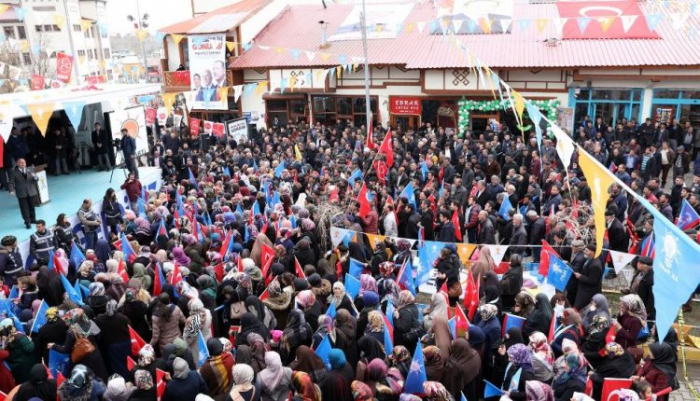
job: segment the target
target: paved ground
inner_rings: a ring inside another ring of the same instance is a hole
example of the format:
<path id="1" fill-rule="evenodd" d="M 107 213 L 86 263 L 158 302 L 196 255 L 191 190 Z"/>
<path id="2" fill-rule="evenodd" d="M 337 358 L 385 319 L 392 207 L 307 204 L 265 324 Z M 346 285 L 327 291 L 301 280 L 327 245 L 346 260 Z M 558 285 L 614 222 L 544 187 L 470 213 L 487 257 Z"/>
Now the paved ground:
<path id="1" fill-rule="evenodd" d="M 691 393 L 686 386 L 685 382 L 682 381 L 681 385 L 681 389 L 676 391 L 671 394 L 670 401 L 696 401 L 700 400 L 700 397 L 694 397 Z M 700 394 L 700 365 L 688 365 L 688 376 L 697 393 Z M 679 379 L 682 379 L 682 365 L 678 364 Z"/>

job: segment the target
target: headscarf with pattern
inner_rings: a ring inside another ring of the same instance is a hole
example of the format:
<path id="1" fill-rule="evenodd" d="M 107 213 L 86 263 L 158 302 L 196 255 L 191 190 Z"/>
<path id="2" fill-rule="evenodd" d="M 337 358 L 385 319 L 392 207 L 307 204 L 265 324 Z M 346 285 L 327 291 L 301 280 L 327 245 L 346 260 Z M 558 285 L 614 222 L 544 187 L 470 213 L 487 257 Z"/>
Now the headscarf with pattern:
<path id="1" fill-rule="evenodd" d="M 515 344 L 508 348 L 507 352 L 509 357 L 513 364 L 519 367 L 528 366 L 532 366 L 532 354 L 530 350 L 526 345 L 522 344 Z"/>
<path id="2" fill-rule="evenodd" d="M 134 377 L 136 387 L 141 390 L 150 390 L 153 386 L 153 379 L 151 373 L 146 370 L 140 369 L 135 372 Z"/>
<path id="3" fill-rule="evenodd" d="M 366 332 L 374 332 L 376 333 L 383 332 L 384 328 L 384 321 L 382 317 L 381 312 L 374 310 L 368 314 L 368 323 L 367 327 Z"/>
<path id="4" fill-rule="evenodd" d="M 360 381 L 354 380 L 351 385 L 351 390 L 353 397 L 355 401 L 373 401 L 373 395 L 372 391 L 368 385 Z"/>
<path id="5" fill-rule="evenodd" d="M 529 337 L 530 342 L 529 345 L 532 349 L 535 357 L 536 357 L 551 367 L 554 361 L 554 354 L 552 349 L 548 342 L 548 338 L 542 333 L 537 331 L 532 333 Z"/>
<path id="6" fill-rule="evenodd" d="M 295 371 L 292 376 L 292 385 L 295 391 L 296 398 L 302 401 L 321 401 L 321 396 L 311 378 L 309 374 L 305 372 L 299 371 Z"/>
<path id="7" fill-rule="evenodd" d="M 636 294 L 629 294 L 620 298 L 620 302 L 624 304 L 628 309 L 629 315 L 636 317 L 641 321 L 643 326 L 646 325 L 647 318 L 647 314 L 645 306 L 643 302 L 640 297 Z"/>
<path id="8" fill-rule="evenodd" d="M 155 359 L 155 353 L 154 349 L 150 344 L 146 344 L 140 349 L 138 356 L 138 365 L 144 367 L 150 366 Z"/>
<path id="9" fill-rule="evenodd" d="M 618 357 L 624 355 L 625 352 L 621 345 L 615 342 L 608 342 L 605 346 L 605 352 L 607 356 L 612 357 Z"/>
<path id="10" fill-rule="evenodd" d="M 427 381 L 423 383 L 423 388 L 426 399 L 432 401 L 453 401 L 453 397 L 447 390 L 442 383 L 435 381 Z"/>

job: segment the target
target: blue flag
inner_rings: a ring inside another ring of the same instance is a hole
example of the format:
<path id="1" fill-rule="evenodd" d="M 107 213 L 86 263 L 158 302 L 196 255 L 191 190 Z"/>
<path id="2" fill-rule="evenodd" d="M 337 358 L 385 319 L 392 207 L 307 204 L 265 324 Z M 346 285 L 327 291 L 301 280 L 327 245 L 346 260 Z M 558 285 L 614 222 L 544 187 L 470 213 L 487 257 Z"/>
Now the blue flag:
<path id="1" fill-rule="evenodd" d="M 461 393 L 461 397 L 460 401 L 468 401 L 466 397 L 462 391 Z"/>
<path id="2" fill-rule="evenodd" d="M 439 257 L 440 252 L 444 247 L 444 243 L 433 241 L 424 241 L 420 247 L 419 245 L 418 251 L 419 263 L 415 280 L 416 287 L 419 287 L 429 281 L 430 275 L 434 265 L 435 260 Z"/>
<path id="3" fill-rule="evenodd" d="M 192 171 L 191 168 L 188 167 L 189 177 L 189 179 L 196 189 L 199 190 L 199 186 L 197 180 Z"/>
<path id="4" fill-rule="evenodd" d="M 678 309 L 685 303 L 700 283 L 700 270 L 696 264 L 700 256 L 698 249 L 698 244 L 694 243 L 688 235 L 679 234 L 677 229 L 673 227 L 672 223 L 664 218 L 654 218 L 654 236 L 659 239 L 660 246 L 656 253 L 653 264 L 654 276 L 653 292 L 657 310 L 656 321 L 659 338 L 665 337 L 676 318 Z"/>
<path id="5" fill-rule="evenodd" d="M 513 209 L 513 207 L 507 194 L 504 197 L 498 212 L 498 215 L 504 219 L 505 221 L 509 221 L 510 220 L 509 211 Z"/>
<path id="6" fill-rule="evenodd" d="M 523 328 L 526 321 L 525 318 L 507 313 L 504 316 L 502 331 L 502 336 L 506 336 L 505 335 L 510 328 L 515 327 L 521 329 Z"/>
<path id="7" fill-rule="evenodd" d="M 520 367 L 512 377 L 510 382 L 509 385 L 508 391 L 517 391 L 519 386 L 522 370 Z"/>
<path id="8" fill-rule="evenodd" d="M 565 262 L 554 254 L 549 254 L 549 269 L 547 278 L 547 282 L 555 287 L 559 291 L 564 292 L 569 281 L 573 273 L 572 269 L 567 266 Z"/>
<path id="9" fill-rule="evenodd" d="M 331 348 L 330 341 L 327 335 L 326 335 L 318 346 L 314 351 L 317 356 L 323 361 L 326 367 L 330 370 L 329 355 Z"/>
<path id="10" fill-rule="evenodd" d="M 84 295 L 86 294 L 82 291 L 83 286 L 81 286 L 78 279 L 77 278 L 73 286 L 73 287 L 77 294 L 78 294 L 83 298 L 87 298 L 85 297 L 89 296 L 89 289 L 88 291 L 88 295 Z"/>
<path id="11" fill-rule="evenodd" d="M 275 168 L 274 173 L 275 177 L 277 178 L 281 178 L 282 174 L 285 169 L 285 162 L 283 161 Z"/>
<path id="12" fill-rule="evenodd" d="M 236 208 L 236 212 L 241 214 L 242 216 L 244 213 L 244 212 L 242 208 L 240 203 L 239 202 Z"/>
<path id="13" fill-rule="evenodd" d="M 399 197 L 403 198 L 404 197 L 408 198 L 409 203 L 413 205 L 414 206 L 414 210 L 417 210 L 417 206 L 415 199 L 415 195 L 413 185 L 413 183 L 409 183 L 403 190 L 400 194 Z"/>
<path id="14" fill-rule="evenodd" d="M 143 198 L 139 197 L 137 197 L 138 211 L 138 216 L 142 218 L 147 218 L 146 208 L 146 204 Z"/>
<path id="15" fill-rule="evenodd" d="M 492 397 L 499 396 L 499 397 L 505 393 L 499 388 L 488 381 L 484 380 L 485 385 L 484 388 L 484 398 L 488 398 Z"/>
<path id="16" fill-rule="evenodd" d="M 361 286 L 360 281 L 352 276 L 348 272 L 345 275 L 345 286 L 346 292 L 350 299 L 355 299 L 358 295 L 360 291 Z"/>
<path id="17" fill-rule="evenodd" d="M 394 348 L 389 327 L 387 327 L 387 322 L 385 319 L 384 322 L 383 338 L 385 354 L 390 356 L 393 351 L 393 347 Z"/>
<path id="18" fill-rule="evenodd" d="M 273 209 L 276 205 L 281 204 L 280 196 L 278 191 L 274 191 L 274 193 L 270 202 L 269 204 Z"/>
<path id="19" fill-rule="evenodd" d="M 456 319 L 456 317 L 452 317 L 452 318 L 448 320 L 448 325 L 450 329 L 451 335 L 452 333 L 452 338 L 455 339 L 457 338 Z"/>
<path id="20" fill-rule="evenodd" d="M 682 206 L 678 220 L 676 225 L 682 230 L 684 231 L 694 227 L 700 222 L 700 216 L 692 206 L 686 199 L 683 199 Z"/>
<path id="21" fill-rule="evenodd" d="M 427 164 L 428 163 L 424 161 L 420 163 L 421 171 L 423 179 L 423 181 L 425 181 L 427 177 L 427 175 L 429 171 Z"/>
<path id="22" fill-rule="evenodd" d="M 327 315 L 334 319 L 336 315 L 337 311 L 335 304 L 336 303 L 331 302 L 325 313 L 325 315 Z"/>
<path id="23" fill-rule="evenodd" d="M 82 295 L 78 293 L 65 276 L 61 274 L 61 280 L 65 291 L 68 295 L 70 300 L 71 300 L 77 304 L 83 306 Z"/>
<path id="24" fill-rule="evenodd" d="M 246 223 L 244 230 L 244 241 L 247 242 L 249 241 L 250 237 L 250 233 L 248 229 L 248 225 Z"/>
<path id="25" fill-rule="evenodd" d="M 57 377 L 58 372 L 61 372 L 65 376 L 69 375 L 71 363 L 70 362 L 70 355 L 68 354 L 61 353 L 55 350 L 51 349 L 49 351 L 49 358 L 48 365 L 49 369 L 54 377 Z"/>
<path id="26" fill-rule="evenodd" d="M 350 259 L 349 270 L 349 274 L 359 280 L 361 274 L 364 268 L 364 264 L 353 258 Z"/>
<path id="27" fill-rule="evenodd" d="M 197 363 L 197 367 L 200 368 L 206 361 L 210 356 L 206 345 L 206 342 L 200 329 L 198 337 L 198 345 L 199 351 Z"/>
<path id="28" fill-rule="evenodd" d="M 388 297 L 387 296 L 386 316 L 389 323 L 390 323 L 393 328 L 394 325 L 393 318 L 395 310 L 395 308 L 390 298 Z"/>
<path id="29" fill-rule="evenodd" d="M 70 252 L 70 262 L 78 269 L 82 263 L 86 260 L 85 256 L 77 245 L 77 241 L 73 241 Z"/>
<path id="30" fill-rule="evenodd" d="M 19 290 L 17 286 L 15 285 L 13 285 L 10 291 L 8 298 L 10 300 L 17 298 L 19 298 Z"/>
<path id="31" fill-rule="evenodd" d="M 413 277 L 413 270 L 410 256 L 406 260 L 404 265 L 400 271 L 397 280 L 397 284 L 402 285 L 406 289 L 410 291 L 415 297 L 416 293 L 416 290 Z"/>
<path id="32" fill-rule="evenodd" d="M 356 180 L 363 180 L 363 175 L 361 171 L 360 170 L 356 168 L 348 178 L 347 181 L 351 188 L 355 186 L 354 185 Z"/>
<path id="33" fill-rule="evenodd" d="M 254 172 L 256 172 L 257 174 L 258 170 L 258 166 L 255 159 L 253 159 L 253 163 L 252 168 L 253 166 Z"/>
<path id="34" fill-rule="evenodd" d="M 426 380 L 427 382 L 427 377 L 422 348 L 422 343 L 418 341 L 410 367 L 405 382 L 404 392 L 414 394 L 424 394 L 423 385 Z"/>
<path id="35" fill-rule="evenodd" d="M 228 166 L 227 166 L 225 167 L 224 167 L 222 171 L 224 176 L 231 177 L 231 174 Z"/>
<path id="36" fill-rule="evenodd" d="M 38 310 L 35 317 L 31 330 L 32 333 L 38 333 L 39 329 L 45 325 L 47 321 L 46 312 L 49 308 L 47 303 L 43 299 Z"/>

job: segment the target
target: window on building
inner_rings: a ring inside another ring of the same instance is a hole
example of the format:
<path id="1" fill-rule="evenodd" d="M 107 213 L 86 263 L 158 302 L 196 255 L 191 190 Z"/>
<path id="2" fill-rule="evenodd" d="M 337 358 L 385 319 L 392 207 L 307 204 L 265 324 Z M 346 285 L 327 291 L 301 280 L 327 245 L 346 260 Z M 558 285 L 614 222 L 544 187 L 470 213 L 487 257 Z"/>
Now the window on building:
<path id="1" fill-rule="evenodd" d="M 18 26 L 17 29 L 18 38 L 21 39 L 27 39 L 25 27 L 23 26 Z"/>
<path id="2" fill-rule="evenodd" d="M 655 122 L 660 122 L 671 123 L 677 121 L 682 124 L 688 121 L 695 126 L 700 125 L 700 91 L 694 90 L 660 89 L 655 89 L 653 93 L 651 117 Z"/>
<path id="3" fill-rule="evenodd" d="M 7 38 L 15 38 L 15 31 L 14 27 L 4 27 L 3 30 L 4 36 Z"/>
<path id="4" fill-rule="evenodd" d="M 94 58 L 93 51 L 92 49 L 88 49 L 87 53 L 89 61 L 90 60 L 92 60 Z"/>
<path id="5" fill-rule="evenodd" d="M 28 52 L 24 52 L 23 54 L 22 52 L 22 57 L 24 65 L 31 65 L 32 63 L 31 54 Z"/>
<path id="6" fill-rule="evenodd" d="M 585 116 L 589 116 L 593 122 L 600 116 L 606 125 L 615 127 L 618 122 L 625 118 L 629 120 L 632 119 L 639 121 L 641 117 L 641 109 L 643 89 L 589 89 L 579 89 L 578 95 L 573 88 L 570 94 L 572 99 L 570 103 L 574 108 L 575 130 L 577 130 Z"/>
<path id="7" fill-rule="evenodd" d="M 73 24 L 73 31 L 76 32 L 80 32 L 82 29 L 80 25 L 78 24 Z"/>
<path id="8" fill-rule="evenodd" d="M 108 48 L 104 48 L 106 49 L 103 49 L 103 55 L 104 59 L 109 59 L 110 57 L 110 50 Z"/>
<path id="9" fill-rule="evenodd" d="M 85 55 L 85 51 L 83 50 L 78 50 L 78 54 L 79 58 L 80 56 L 84 57 Z"/>
<path id="10" fill-rule="evenodd" d="M 44 30 L 42 25 L 36 25 L 35 28 L 36 32 L 43 32 Z"/>
<path id="11" fill-rule="evenodd" d="M 313 118 L 313 122 L 319 122 L 333 124 L 339 119 L 346 120 L 352 120 L 357 127 L 366 123 L 366 104 L 364 96 L 312 96 Z M 377 97 L 370 97 L 370 106 L 375 116 L 377 112 Z"/>

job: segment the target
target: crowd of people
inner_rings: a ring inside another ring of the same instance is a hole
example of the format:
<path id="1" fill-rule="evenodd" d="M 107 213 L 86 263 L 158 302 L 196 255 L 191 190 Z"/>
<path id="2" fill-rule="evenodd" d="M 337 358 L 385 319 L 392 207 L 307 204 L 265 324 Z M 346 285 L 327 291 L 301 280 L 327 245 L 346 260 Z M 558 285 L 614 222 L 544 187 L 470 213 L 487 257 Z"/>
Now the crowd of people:
<path id="1" fill-rule="evenodd" d="M 164 129 L 153 139 L 152 162 L 163 170 L 160 190 L 144 190 L 134 169 L 122 186 L 131 204 L 119 206 L 113 188 L 105 193 L 100 211 L 86 198 L 78 212 L 84 236 L 77 238 L 65 214 L 58 216 L 55 227 L 39 219 L 30 240 L 29 263 L 20 256 L 15 236 L 2 237 L 0 253 L 0 295 L 5 301 L 0 322 L 0 390 L 14 400 L 140 400 L 323 401 L 448 401 L 481 399 L 491 383 L 498 391 L 494 399 L 559 401 L 601 399 L 605 378 L 633 379 L 621 399 L 638 400 L 680 385 L 676 364 L 678 338 L 674 330 L 658 337 L 654 329 L 653 259 L 642 254 L 633 261 L 634 276 L 620 300 L 602 292 L 607 253 L 596 258 L 589 186 L 575 160 L 562 162 L 549 138 L 538 148 L 533 132 L 527 139 L 502 127 L 476 134 L 422 125 L 418 130 L 394 130 L 389 148 L 382 128 L 370 132 L 341 120 L 335 125 L 280 124 L 255 134 L 247 144 L 216 142 L 207 147 L 185 127 Z M 622 123 L 614 130 L 585 118 L 575 139 L 600 162 L 615 168 L 617 176 L 674 220 L 685 198 L 699 211 L 700 175 L 687 187 L 684 178 L 692 166 L 686 139 L 694 127 Z M 606 249 L 632 253 L 654 226 L 648 212 L 617 185 L 609 188 Z M 523 280 L 525 260 L 539 261 L 544 239 L 575 271 L 565 290 L 551 296 L 529 292 Z M 414 294 L 396 277 L 408 258 L 417 266 L 416 239 L 448 242 L 434 262 L 436 293 Z M 479 305 L 466 328 L 451 329 L 449 320 L 461 306 L 461 274 L 469 269 L 479 281 Z M 487 247 L 480 247 L 469 262 L 459 257 L 454 242 L 509 245 L 508 270 L 500 276 Z M 62 381 L 46 369 L 53 351 L 71 356 Z M 346 278 L 355 262 L 362 264 L 359 293 L 346 292 Z M 331 226 L 368 234 L 334 244 L 329 235 Z M 504 327 L 506 313 L 524 318 L 523 327 Z M 415 200 L 401 195 L 409 184 L 415 189 Z M 347 180 L 355 170 L 363 173 L 359 180 Z M 77 300 L 65 286 L 81 289 Z M 514 207 L 509 211 L 500 207 L 506 199 Z M 649 342 L 646 358 L 641 344 Z"/>

